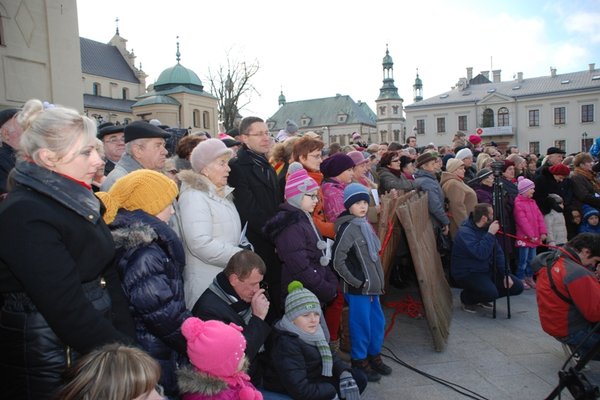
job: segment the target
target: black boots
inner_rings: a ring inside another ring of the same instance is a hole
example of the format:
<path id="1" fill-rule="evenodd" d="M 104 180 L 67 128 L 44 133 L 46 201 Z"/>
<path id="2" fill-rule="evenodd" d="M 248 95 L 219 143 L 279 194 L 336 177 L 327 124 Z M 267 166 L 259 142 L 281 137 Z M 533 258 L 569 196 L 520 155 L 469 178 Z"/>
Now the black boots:
<path id="1" fill-rule="evenodd" d="M 372 369 L 378 373 L 378 374 L 386 376 L 390 375 L 392 372 L 392 368 L 385 364 L 384 363 L 380 354 L 379 355 L 373 356 L 369 356 L 368 360 L 370 365 Z"/>
<path id="2" fill-rule="evenodd" d="M 359 369 L 364 373 L 367 378 L 368 382 L 377 382 L 381 380 L 381 375 L 372 368 L 370 363 L 368 359 L 363 359 L 359 360 L 352 360 L 351 363 L 353 368 Z"/>

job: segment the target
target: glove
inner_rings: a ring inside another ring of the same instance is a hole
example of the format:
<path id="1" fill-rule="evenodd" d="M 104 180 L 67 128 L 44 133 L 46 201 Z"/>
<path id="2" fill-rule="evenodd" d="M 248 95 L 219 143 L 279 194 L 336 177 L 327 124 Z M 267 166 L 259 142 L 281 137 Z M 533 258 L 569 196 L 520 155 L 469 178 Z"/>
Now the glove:
<path id="1" fill-rule="evenodd" d="M 340 398 L 348 400 L 359 400 L 360 396 L 359 389 L 353 377 L 349 371 L 343 371 L 340 376 L 340 382 L 339 386 L 340 392 Z"/>

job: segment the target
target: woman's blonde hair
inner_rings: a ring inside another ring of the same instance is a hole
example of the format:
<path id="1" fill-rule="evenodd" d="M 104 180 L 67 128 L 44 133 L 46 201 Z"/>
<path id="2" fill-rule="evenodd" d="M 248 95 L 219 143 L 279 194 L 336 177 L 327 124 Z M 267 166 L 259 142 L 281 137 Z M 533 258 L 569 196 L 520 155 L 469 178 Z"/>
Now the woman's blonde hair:
<path id="1" fill-rule="evenodd" d="M 97 130 L 96 124 L 92 119 L 81 115 L 74 109 L 59 106 L 45 107 L 41 100 L 32 99 L 27 101 L 17 116 L 17 121 L 22 127 L 24 132 L 21 138 L 21 152 L 24 157 L 31 160 L 37 164 L 46 167 L 39 156 L 39 150 L 48 149 L 55 153 L 58 161 L 66 156 L 81 137 L 86 138 L 84 147 L 90 145 L 95 146 L 95 141 Z"/>
<path id="2" fill-rule="evenodd" d="M 140 349 L 116 343 L 103 346 L 89 353 L 78 360 L 74 367 L 66 372 L 68 383 L 63 387 L 55 398 L 57 400 L 131 400 L 137 397 L 150 392 L 156 387 L 160 376 L 160 366 L 152 357 Z"/>

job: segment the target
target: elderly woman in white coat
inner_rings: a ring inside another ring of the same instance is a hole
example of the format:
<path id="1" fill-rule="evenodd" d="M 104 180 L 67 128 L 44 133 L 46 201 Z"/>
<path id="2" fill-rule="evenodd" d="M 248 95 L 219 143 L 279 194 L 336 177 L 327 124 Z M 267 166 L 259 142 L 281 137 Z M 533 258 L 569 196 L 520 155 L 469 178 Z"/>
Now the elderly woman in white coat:
<path id="1" fill-rule="evenodd" d="M 217 139 L 209 139 L 198 144 L 191 153 L 190 159 L 192 170 L 182 171 L 177 175 L 182 182 L 179 199 L 179 214 L 181 231 L 186 257 L 186 265 L 184 271 L 184 288 L 187 307 L 191 310 L 197 300 L 219 272 L 223 270 L 232 256 L 242 250 L 240 244 L 241 228 L 241 220 L 233 202 L 232 193 L 234 189 L 226 185 L 230 169 L 228 163 L 233 154 L 232 150 L 227 148 L 223 142 Z"/>

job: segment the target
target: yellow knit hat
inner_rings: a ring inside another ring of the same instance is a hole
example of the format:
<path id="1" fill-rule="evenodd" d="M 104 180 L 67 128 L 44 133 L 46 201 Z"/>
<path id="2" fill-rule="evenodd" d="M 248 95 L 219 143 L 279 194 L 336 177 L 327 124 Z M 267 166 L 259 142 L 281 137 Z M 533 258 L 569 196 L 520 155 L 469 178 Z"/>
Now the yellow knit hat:
<path id="1" fill-rule="evenodd" d="M 125 176 L 117 180 L 108 192 L 100 192 L 96 193 L 106 207 L 106 211 L 103 217 L 106 223 L 109 224 L 113 222 L 119 209 L 123 208 L 130 211 L 140 209 L 154 216 L 158 214 L 166 208 L 178 196 L 178 188 L 176 183 L 162 174 L 153 170 L 141 169 L 132 172 Z"/>

